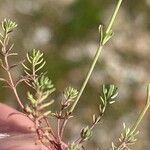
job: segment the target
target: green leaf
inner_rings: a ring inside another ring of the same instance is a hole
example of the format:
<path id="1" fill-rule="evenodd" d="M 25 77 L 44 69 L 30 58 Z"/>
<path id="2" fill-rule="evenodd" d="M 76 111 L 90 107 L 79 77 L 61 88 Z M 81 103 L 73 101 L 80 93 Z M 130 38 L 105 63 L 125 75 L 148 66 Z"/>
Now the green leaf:
<path id="1" fill-rule="evenodd" d="M 87 127 L 83 128 L 81 131 L 80 135 L 83 140 L 87 140 L 92 136 L 92 132 L 91 127 L 90 129 L 88 125 Z"/>
<path id="2" fill-rule="evenodd" d="M 43 92 L 45 91 L 49 91 L 49 93 L 51 93 L 55 91 L 54 85 L 53 85 L 51 80 L 46 76 L 44 74 L 42 75 L 37 79 L 39 80 L 36 80 L 36 84 L 38 89 Z"/>
<path id="3" fill-rule="evenodd" d="M 81 145 L 74 142 L 68 145 L 68 149 L 66 150 L 81 150 L 82 148 L 82 146 Z"/>
<path id="4" fill-rule="evenodd" d="M 27 94 L 27 96 L 33 106 L 34 105 L 36 104 L 36 101 L 31 93 L 28 91 Z"/>
<path id="5" fill-rule="evenodd" d="M 100 97 L 101 100 L 103 104 L 109 103 L 110 104 L 114 103 L 115 101 L 113 100 L 117 97 L 118 93 L 118 89 L 115 85 L 111 84 L 107 84 L 109 85 L 103 85 L 102 88 L 102 93 Z"/>
<path id="6" fill-rule="evenodd" d="M 119 140 L 121 143 L 124 142 L 128 144 L 133 144 L 136 140 L 136 138 L 135 138 L 139 132 L 138 131 L 134 131 L 134 133 L 131 128 L 127 127 L 126 126 L 124 122 L 123 124 L 123 132 L 122 132 L 120 137 Z"/>
<path id="7" fill-rule="evenodd" d="M 76 98 L 78 94 L 78 90 L 73 88 L 74 87 L 67 87 L 64 92 L 63 94 L 64 94 L 65 99 L 72 99 Z"/>
<path id="8" fill-rule="evenodd" d="M 51 114 L 51 111 L 48 111 L 44 113 L 43 116 L 47 117 L 47 116 Z"/>
<path id="9" fill-rule="evenodd" d="M 112 30 L 110 30 L 109 33 L 105 33 L 102 43 L 104 45 L 112 38 L 113 34 L 114 34 Z"/>
<path id="10" fill-rule="evenodd" d="M 99 25 L 99 29 L 98 27 L 99 31 L 100 37 L 100 44 L 104 43 L 103 42 L 104 35 L 103 30 L 103 25 Z"/>
<path id="11" fill-rule="evenodd" d="M 42 104 L 39 109 L 40 110 L 44 109 L 44 108 L 48 107 L 54 103 L 54 100 L 51 101 L 43 104 Z"/>
<path id="12" fill-rule="evenodd" d="M 27 113 L 32 113 L 33 112 L 32 108 L 28 105 L 26 105 L 25 109 Z"/>
<path id="13" fill-rule="evenodd" d="M 27 53 L 26 57 L 29 64 L 28 65 L 30 66 L 27 66 L 27 65 L 23 63 L 24 71 L 26 74 L 27 75 L 36 75 L 37 71 L 38 72 L 45 66 L 46 62 L 43 57 L 43 53 L 38 50 L 33 49 L 30 53 Z"/>
<path id="14" fill-rule="evenodd" d="M 4 19 L 4 21 L 2 21 L 2 29 L 7 33 L 9 33 L 13 31 L 13 29 L 17 27 L 17 24 L 9 19 Z"/>

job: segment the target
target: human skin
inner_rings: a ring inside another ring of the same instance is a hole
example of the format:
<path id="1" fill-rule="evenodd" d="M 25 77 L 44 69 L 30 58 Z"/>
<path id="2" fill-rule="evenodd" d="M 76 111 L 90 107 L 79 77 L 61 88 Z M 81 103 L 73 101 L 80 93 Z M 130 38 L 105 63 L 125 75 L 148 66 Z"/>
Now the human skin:
<path id="1" fill-rule="evenodd" d="M 4 104 L 0 103 L 0 134 L 1 132 L 0 141 L 0 150 L 42 150 L 47 150 L 40 144 L 35 144 L 36 138 L 37 140 L 36 135 L 33 130 L 34 129 L 34 125 L 32 121 L 24 114 Z M 3 135 L 5 136 L 2 136 Z"/>
<path id="2" fill-rule="evenodd" d="M 32 132 L 32 131 L 34 127 L 34 125 L 32 121 L 24 114 L 4 104 L 0 103 L 0 130 L 1 134 L 3 131 L 3 133 L 8 132 L 6 133 L 11 132 L 15 132 L 28 133 Z"/>
<path id="3" fill-rule="evenodd" d="M 0 150 L 47 150 L 47 148 L 38 142 L 35 141 L 37 141 L 37 137 L 34 129 L 34 123 L 24 114 L 4 104 L 0 103 Z M 66 144 L 62 142 L 62 144 L 63 150 L 67 149 L 67 145 Z M 57 149 L 53 148 L 51 149 L 55 150 Z"/>

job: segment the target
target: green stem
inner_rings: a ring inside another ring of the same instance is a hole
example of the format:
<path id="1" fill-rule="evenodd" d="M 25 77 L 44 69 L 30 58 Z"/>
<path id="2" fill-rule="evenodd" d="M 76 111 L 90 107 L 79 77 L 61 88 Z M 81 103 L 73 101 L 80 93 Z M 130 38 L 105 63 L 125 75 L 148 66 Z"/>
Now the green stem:
<path id="1" fill-rule="evenodd" d="M 134 133 L 142 120 L 146 113 L 150 105 L 150 102 L 148 105 L 147 103 L 143 110 L 140 114 L 135 123 L 132 127 L 131 129 L 131 133 Z"/>
<path id="2" fill-rule="evenodd" d="M 104 46 L 99 46 L 94 57 L 94 59 L 90 68 L 87 74 L 85 81 L 84 81 L 82 86 L 76 99 L 76 100 L 72 106 L 70 110 L 70 113 L 72 113 L 80 98 L 84 90 L 91 75 L 93 71 L 95 66 L 100 54 L 103 47 Z"/>
<path id="3" fill-rule="evenodd" d="M 92 63 L 90 68 L 82 85 L 78 95 L 69 112 L 72 113 L 76 106 L 86 86 L 92 73 L 94 69 L 98 59 L 103 48 L 103 44 L 100 43 L 97 50 Z M 106 31 L 106 34 L 110 32 L 111 29 L 117 15 L 117 14 L 122 2 L 122 0 L 119 0 L 116 7 L 114 12 L 110 20 L 110 22 Z"/>
<path id="4" fill-rule="evenodd" d="M 112 28 L 112 27 L 114 23 L 114 21 L 117 15 L 122 2 L 122 0 L 118 0 L 118 2 L 113 14 L 110 20 L 110 22 L 107 28 L 106 33 L 107 35 L 109 33 Z"/>
<path id="5" fill-rule="evenodd" d="M 131 129 L 131 134 L 135 132 L 139 125 L 145 115 L 147 111 L 150 106 L 150 84 L 147 89 L 147 102 L 144 108 L 140 114 L 136 121 L 133 125 Z"/>

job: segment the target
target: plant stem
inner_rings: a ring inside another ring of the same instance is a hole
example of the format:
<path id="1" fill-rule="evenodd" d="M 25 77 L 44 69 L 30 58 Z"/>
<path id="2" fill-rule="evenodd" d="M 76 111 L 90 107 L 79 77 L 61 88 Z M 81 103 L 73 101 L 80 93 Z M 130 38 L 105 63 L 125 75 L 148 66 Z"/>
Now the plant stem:
<path id="1" fill-rule="evenodd" d="M 10 69 L 8 61 L 8 53 L 6 48 L 7 42 L 6 43 L 8 36 L 8 35 L 5 31 L 4 36 L 3 46 L 2 44 L 3 47 L 2 47 L 4 51 L 4 57 L 6 72 L 7 72 L 10 84 L 9 84 L 13 91 L 15 95 L 17 101 L 22 109 L 24 110 L 24 106 L 21 101 L 17 92 L 15 84 L 14 84 L 12 76 L 10 72 Z"/>
<path id="2" fill-rule="evenodd" d="M 62 127 L 61 125 L 60 132 L 60 136 L 62 140 L 64 132 L 64 131 L 69 118 L 68 118 L 64 120 L 63 119 Z"/>
<path id="3" fill-rule="evenodd" d="M 108 26 L 106 30 L 106 34 L 108 34 L 112 28 L 113 25 L 116 17 L 117 15 L 122 2 L 122 0 L 118 0 L 118 2 L 113 14 L 111 18 Z"/>
<path id="4" fill-rule="evenodd" d="M 45 122 L 48 128 L 50 128 L 50 129 L 51 134 L 56 141 L 57 138 L 54 133 L 49 122 L 48 118 L 44 117 Z"/>
<path id="5" fill-rule="evenodd" d="M 58 117 L 57 122 L 57 133 L 58 143 L 61 143 L 60 130 L 60 121 L 61 121 Z"/>
<path id="6" fill-rule="evenodd" d="M 136 121 L 131 128 L 131 130 L 129 136 L 132 136 L 130 135 L 135 134 L 138 127 L 146 113 L 150 105 L 150 103 L 147 103 L 142 111 Z M 126 148 L 127 145 L 126 142 L 121 143 L 118 147 L 117 150 L 124 150 L 122 149 Z"/>
<path id="7" fill-rule="evenodd" d="M 78 102 L 86 86 L 93 71 L 97 61 L 101 52 L 103 46 L 100 46 L 100 44 L 96 52 L 94 59 L 90 68 L 87 74 L 85 81 L 84 81 L 82 86 L 76 99 L 70 110 L 70 113 L 72 113 Z"/>
<path id="8" fill-rule="evenodd" d="M 135 132 L 140 123 L 145 115 L 150 105 L 150 103 L 147 103 L 142 111 L 136 121 L 133 125 L 131 129 L 131 134 Z"/>
<path id="9" fill-rule="evenodd" d="M 10 82 L 11 87 L 15 95 L 17 101 L 21 107 L 23 110 L 24 108 L 24 106 L 21 101 L 19 97 L 15 86 L 10 72 L 8 68 L 9 68 L 7 56 L 6 55 L 5 60 L 7 71 L 7 72 Z"/>
<path id="10" fill-rule="evenodd" d="M 91 66 L 82 85 L 78 95 L 69 112 L 72 113 L 76 106 L 86 86 L 92 73 L 94 69 L 98 59 L 103 48 L 103 44 L 100 43 L 97 50 L 95 55 Z M 119 0 L 116 7 L 114 12 L 110 20 L 110 22 L 106 31 L 106 34 L 109 33 L 111 29 L 117 15 L 117 14 L 122 2 L 122 0 Z"/>

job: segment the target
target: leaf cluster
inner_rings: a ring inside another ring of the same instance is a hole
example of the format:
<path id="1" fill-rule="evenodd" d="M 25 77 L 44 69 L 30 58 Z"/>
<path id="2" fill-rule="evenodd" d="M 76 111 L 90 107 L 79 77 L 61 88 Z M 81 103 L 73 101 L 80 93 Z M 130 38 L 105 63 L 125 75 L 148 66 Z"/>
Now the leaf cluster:
<path id="1" fill-rule="evenodd" d="M 25 83 L 29 86 L 34 89 L 34 92 L 32 93 L 28 91 L 27 93 L 27 97 L 30 102 L 30 105 L 27 105 L 26 108 L 26 112 L 27 112 L 35 118 L 41 119 L 42 118 L 47 116 L 52 112 L 50 111 L 44 111 L 45 108 L 50 106 L 54 101 L 52 100 L 47 102 L 46 100 L 50 94 L 52 94 L 55 90 L 54 85 L 53 85 L 51 80 L 45 75 L 47 74 L 42 72 L 38 74 L 39 71 L 44 67 L 45 63 L 43 56 L 43 53 L 38 50 L 33 49 L 30 54 L 28 52 L 26 56 L 28 64 L 23 63 L 24 70 L 26 77 Z"/>
<path id="2" fill-rule="evenodd" d="M 83 149 L 81 145 L 79 144 L 77 144 L 74 142 L 68 145 L 68 149 L 66 150 L 82 150 Z"/>
<path id="3" fill-rule="evenodd" d="M 67 109 L 72 103 L 73 101 L 74 103 L 74 99 L 77 97 L 78 93 L 78 90 L 70 86 L 68 87 L 64 90 L 63 95 L 64 99 L 62 99 L 61 103 L 62 107 L 62 111 L 64 109 Z"/>
<path id="4" fill-rule="evenodd" d="M 88 126 L 86 127 L 81 130 L 81 131 L 80 135 L 82 139 L 82 141 L 86 141 L 86 140 L 90 139 L 90 138 L 92 135 L 92 129 Z"/>
<path id="5" fill-rule="evenodd" d="M 129 150 L 130 148 L 128 147 L 135 143 L 137 139 L 135 138 L 139 132 L 137 131 L 132 131 L 132 129 L 128 127 L 127 128 L 124 122 L 123 125 L 123 131 L 120 136 L 119 141 L 119 143 L 117 147 L 112 141 L 111 149 L 109 150 L 120 150 L 125 149 Z"/>
<path id="6" fill-rule="evenodd" d="M 118 93 L 118 89 L 115 85 L 111 84 L 108 85 L 103 85 L 102 87 L 102 91 L 100 96 L 101 104 L 100 103 L 99 108 L 100 114 L 103 114 L 107 106 L 107 105 L 112 104 L 116 101 L 114 99 L 117 97 Z"/>
<path id="7" fill-rule="evenodd" d="M 114 34 L 112 30 L 108 31 L 110 32 L 105 31 L 103 25 L 99 25 L 99 29 L 98 27 L 99 31 L 100 37 L 100 45 L 104 45 L 112 38 L 113 34 Z"/>
<path id="8" fill-rule="evenodd" d="M 4 30 L 5 34 L 7 34 L 13 31 L 13 29 L 17 27 L 18 25 L 14 22 L 9 19 L 4 19 L 4 21 L 2 21 L 2 29 Z"/>

